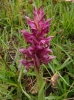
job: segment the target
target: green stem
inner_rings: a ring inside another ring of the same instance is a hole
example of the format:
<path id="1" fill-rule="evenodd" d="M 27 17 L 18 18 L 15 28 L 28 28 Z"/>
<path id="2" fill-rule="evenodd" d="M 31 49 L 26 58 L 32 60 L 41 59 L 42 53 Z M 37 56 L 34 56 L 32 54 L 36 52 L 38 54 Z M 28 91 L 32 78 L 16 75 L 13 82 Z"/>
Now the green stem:
<path id="1" fill-rule="evenodd" d="M 45 81 L 44 83 L 43 77 L 43 73 L 41 71 L 41 73 L 36 70 L 38 69 L 35 69 L 37 81 L 37 83 L 39 90 L 38 96 L 38 100 L 45 100 L 44 91 Z"/>
<path id="2" fill-rule="evenodd" d="M 45 82 L 44 81 L 39 92 L 38 96 L 38 100 L 45 100 L 44 91 Z"/>

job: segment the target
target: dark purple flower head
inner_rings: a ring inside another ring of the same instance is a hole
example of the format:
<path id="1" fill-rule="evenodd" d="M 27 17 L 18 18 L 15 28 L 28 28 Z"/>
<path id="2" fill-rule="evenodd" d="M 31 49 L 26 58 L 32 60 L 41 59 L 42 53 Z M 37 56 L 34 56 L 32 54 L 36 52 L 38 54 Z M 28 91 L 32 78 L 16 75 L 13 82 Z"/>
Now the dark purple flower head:
<path id="1" fill-rule="evenodd" d="M 23 53 L 25 57 L 26 58 L 19 61 L 24 65 L 26 69 L 29 69 L 30 66 L 35 66 L 39 72 L 40 66 L 41 64 L 45 64 L 46 66 L 54 57 L 55 59 L 55 56 L 51 56 L 50 54 L 52 51 L 50 49 L 50 41 L 52 40 L 53 36 L 48 36 L 48 37 L 46 36 L 49 31 L 50 21 L 50 19 L 46 20 L 45 17 L 45 16 L 44 12 L 43 7 L 40 7 L 37 11 L 35 7 L 34 10 L 34 20 L 31 20 L 29 17 L 25 16 L 27 20 L 27 22 L 30 27 L 31 33 L 30 33 L 25 30 L 21 30 L 23 36 L 27 43 L 31 45 L 27 48 L 20 49 L 19 51 Z"/>
<path id="2" fill-rule="evenodd" d="M 50 20 L 52 19 L 45 20 L 45 16 L 44 12 L 43 7 L 40 7 L 37 11 L 34 7 L 34 20 L 31 20 L 29 17 L 25 16 L 27 20 L 28 25 L 30 26 L 31 32 L 35 35 L 39 37 L 40 35 L 40 37 L 43 36 L 49 32 Z"/>

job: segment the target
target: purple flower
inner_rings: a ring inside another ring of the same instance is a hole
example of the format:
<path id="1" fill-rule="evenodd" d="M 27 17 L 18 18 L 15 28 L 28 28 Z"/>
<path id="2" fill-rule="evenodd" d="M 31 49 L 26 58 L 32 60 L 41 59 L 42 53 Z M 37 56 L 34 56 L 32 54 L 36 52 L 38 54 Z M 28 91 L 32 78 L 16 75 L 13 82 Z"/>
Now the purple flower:
<path id="1" fill-rule="evenodd" d="M 50 48 L 50 41 L 52 40 L 53 36 L 48 36 L 47 38 L 47 33 L 49 32 L 50 20 L 51 19 L 46 20 L 44 12 L 43 7 L 40 7 L 37 11 L 35 7 L 34 10 L 34 18 L 32 21 L 29 17 L 25 16 L 25 17 L 27 20 L 27 22 L 30 27 L 30 29 L 31 33 L 30 33 L 25 30 L 21 30 L 23 36 L 27 43 L 31 45 L 27 47 L 29 48 L 25 48 L 18 50 L 23 53 L 25 57 L 26 58 L 19 61 L 24 65 L 26 69 L 28 69 L 32 66 L 35 66 L 39 72 L 40 66 L 41 64 L 45 64 L 46 65 L 54 58 L 56 57 L 49 54 L 52 52 Z"/>

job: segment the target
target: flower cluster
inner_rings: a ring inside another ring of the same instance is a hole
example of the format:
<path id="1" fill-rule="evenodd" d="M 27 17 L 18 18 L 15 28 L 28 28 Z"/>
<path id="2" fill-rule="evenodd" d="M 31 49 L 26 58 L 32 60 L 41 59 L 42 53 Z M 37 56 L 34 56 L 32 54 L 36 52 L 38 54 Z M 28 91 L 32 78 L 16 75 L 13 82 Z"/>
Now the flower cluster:
<path id="1" fill-rule="evenodd" d="M 25 17 L 27 20 L 27 22 L 30 28 L 31 33 L 26 31 L 27 30 L 21 30 L 23 36 L 27 43 L 31 45 L 27 47 L 29 48 L 26 48 L 20 49 L 20 53 L 21 52 L 25 55 L 25 59 L 21 59 L 20 62 L 24 65 L 27 70 L 28 68 L 29 70 L 30 66 L 35 66 L 38 71 L 39 71 L 40 67 L 41 64 L 45 64 L 46 66 L 54 57 L 55 59 L 55 56 L 49 55 L 52 51 L 50 49 L 50 42 L 53 37 L 54 36 L 48 36 L 47 38 L 47 33 L 49 32 L 50 20 L 51 19 L 46 20 L 45 17 L 45 16 L 44 12 L 43 7 L 41 7 L 37 10 L 38 9 L 34 8 L 34 20 L 31 20 L 29 17 L 25 16 Z"/>

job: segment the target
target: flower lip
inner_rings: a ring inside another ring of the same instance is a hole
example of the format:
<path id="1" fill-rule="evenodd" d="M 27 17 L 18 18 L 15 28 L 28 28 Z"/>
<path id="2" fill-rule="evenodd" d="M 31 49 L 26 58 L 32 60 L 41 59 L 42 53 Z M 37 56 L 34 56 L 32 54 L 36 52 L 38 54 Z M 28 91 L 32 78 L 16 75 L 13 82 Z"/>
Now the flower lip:
<path id="1" fill-rule="evenodd" d="M 33 61 L 29 61 L 22 59 L 20 60 L 19 60 L 25 67 L 27 70 L 32 66 L 34 65 L 34 62 Z"/>

